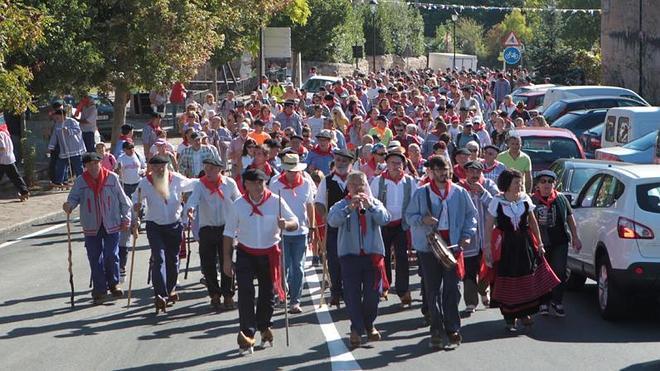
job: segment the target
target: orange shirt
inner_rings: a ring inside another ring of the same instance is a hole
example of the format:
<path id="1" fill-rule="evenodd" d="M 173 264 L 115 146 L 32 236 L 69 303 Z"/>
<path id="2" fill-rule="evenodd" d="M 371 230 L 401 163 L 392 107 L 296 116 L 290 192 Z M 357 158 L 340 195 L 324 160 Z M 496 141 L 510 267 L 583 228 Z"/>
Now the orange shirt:
<path id="1" fill-rule="evenodd" d="M 264 143 L 267 139 L 271 139 L 269 134 L 265 132 L 257 133 L 253 131 L 248 134 L 248 136 L 256 141 L 258 145 L 260 145 Z"/>

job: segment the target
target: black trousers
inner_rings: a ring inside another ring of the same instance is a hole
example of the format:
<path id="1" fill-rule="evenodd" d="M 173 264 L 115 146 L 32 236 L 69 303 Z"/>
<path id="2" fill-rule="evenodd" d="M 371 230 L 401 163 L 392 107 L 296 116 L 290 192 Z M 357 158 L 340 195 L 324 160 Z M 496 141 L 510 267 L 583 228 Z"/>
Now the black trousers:
<path id="1" fill-rule="evenodd" d="M 254 256 L 247 253 L 238 248 L 235 269 L 238 287 L 238 301 L 240 329 L 246 336 L 253 337 L 257 330 L 262 331 L 266 329 L 272 325 L 271 320 L 274 309 L 274 287 L 270 275 L 270 269 L 268 256 Z M 253 282 L 255 275 L 258 282 L 258 297 L 255 310 L 255 288 Z"/>
<path id="2" fill-rule="evenodd" d="M 409 265 L 407 251 L 407 235 L 401 225 L 391 227 L 385 226 L 381 228 L 382 232 L 382 236 L 385 248 L 385 264 L 388 281 L 392 284 L 391 259 L 391 249 L 393 245 L 396 262 L 395 272 L 396 276 L 395 286 L 397 295 L 401 297 L 409 290 Z"/>
<path id="3" fill-rule="evenodd" d="M 14 185 L 19 191 L 21 195 L 25 195 L 25 194 L 29 193 L 26 185 L 23 179 L 18 172 L 15 163 L 7 165 L 0 165 L 0 181 L 4 177 L 5 173 L 7 175 Z"/>
<path id="4" fill-rule="evenodd" d="M 206 280 L 208 292 L 210 296 L 217 295 L 229 295 L 233 296 L 234 290 L 232 278 L 228 276 L 221 270 L 220 285 L 218 283 L 218 261 L 221 268 L 224 262 L 223 249 L 223 238 L 224 226 L 205 226 L 199 229 L 199 250 L 202 272 Z"/>

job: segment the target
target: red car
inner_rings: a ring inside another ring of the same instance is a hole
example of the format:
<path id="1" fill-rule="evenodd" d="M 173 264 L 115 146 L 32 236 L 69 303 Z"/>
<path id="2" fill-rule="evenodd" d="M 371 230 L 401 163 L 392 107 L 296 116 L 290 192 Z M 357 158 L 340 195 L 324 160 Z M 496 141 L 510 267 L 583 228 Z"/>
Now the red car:
<path id="1" fill-rule="evenodd" d="M 584 159 L 585 155 L 581 144 L 572 132 L 566 129 L 556 128 L 522 128 L 516 130 L 522 140 L 522 151 L 528 155 L 531 159 L 532 165 L 532 178 L 538 172 L 542 170 L 549 169 L 551 164 L 555 161 L 561 158 L 575 158 Z"/>
<path id="2" fill-rule="evenodd" d="M 512 96 L 513 100 L 516 104 L 521 101 L 525 104 L 527 110 L 535 109 L 543 105 L 543 101 L 545 96 L 545 90 L 538 91 L 534 90 L 514 95 Z"/>

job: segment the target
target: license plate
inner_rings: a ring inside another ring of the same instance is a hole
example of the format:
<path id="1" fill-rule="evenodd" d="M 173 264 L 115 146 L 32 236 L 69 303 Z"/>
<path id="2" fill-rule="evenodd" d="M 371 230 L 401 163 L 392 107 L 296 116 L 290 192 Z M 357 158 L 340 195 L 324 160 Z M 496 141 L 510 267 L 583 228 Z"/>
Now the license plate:
<path id="1" fill-rule="evenodd" d="M 109 115 L 99 115 L 97 118 L 97 120 L 102 121 L 104 120 L 108 120 L 109 119 Z"/>

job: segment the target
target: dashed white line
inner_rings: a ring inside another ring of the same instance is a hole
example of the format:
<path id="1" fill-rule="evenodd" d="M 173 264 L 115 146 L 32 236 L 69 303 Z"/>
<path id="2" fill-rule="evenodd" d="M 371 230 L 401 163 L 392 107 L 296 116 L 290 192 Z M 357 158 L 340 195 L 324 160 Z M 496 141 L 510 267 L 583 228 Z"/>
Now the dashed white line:
<path id="1" fill-rule="evenodd" d="M 336 327 L 328 310 L 328 306 L 319 307 L 320 293 L 320 281 L 315 270 L 308 259 L 308 265 L 305 270 L 305 279 L 308 284 L 308 291 L 312 300 L 312 304 L 329 350 L 331 364 L 332 370 L 359 370 L 361 369 L 353 355 L 346 346 Z"/>

